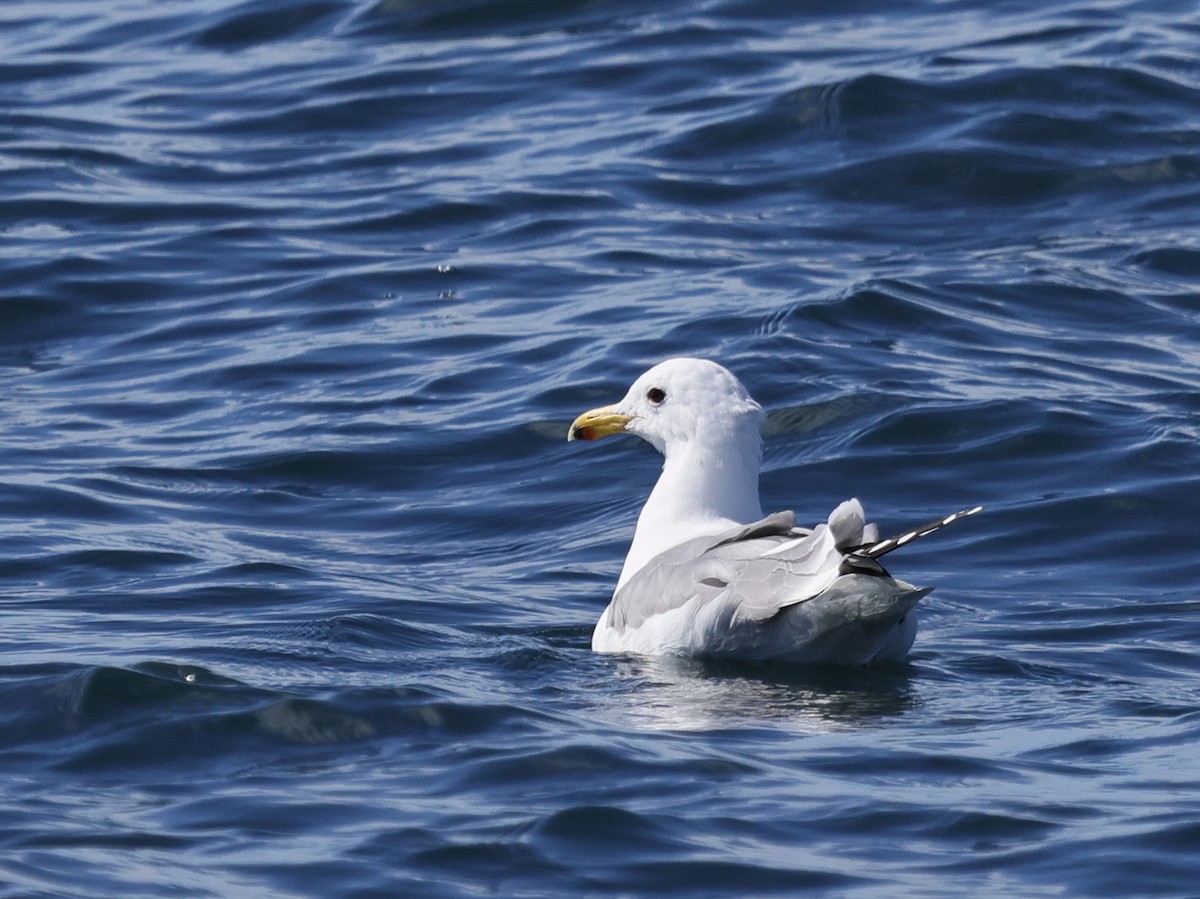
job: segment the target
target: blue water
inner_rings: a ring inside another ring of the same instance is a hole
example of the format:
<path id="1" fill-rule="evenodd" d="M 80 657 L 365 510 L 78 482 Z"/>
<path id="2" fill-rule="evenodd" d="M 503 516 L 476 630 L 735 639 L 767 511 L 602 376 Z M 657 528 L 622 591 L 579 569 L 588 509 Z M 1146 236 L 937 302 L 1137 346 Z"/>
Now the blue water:
<path id="1" fill-rule="evenodd" d="M 5 1 L 0 16 L 0 895 L 5 897 L 934 896 L 1200 896 L 1200 33 L 1193 1 L 822 3 L 437 0 Z M 589 634 L 610 593 L 658 457 L 635 439 L 566 445 L 565 426 L 580 411 L 617 398 L 649 364 L 680 353 L 719 359 L 768 407 L 763 504 L 817 522 L 840 500 L 858 495 L 886 533 L 979 502 L 987 512 L 890 557 L 894 574 L 933 587 L 909 663 L 862 670 L 767 670 L 592 655 Z"/>

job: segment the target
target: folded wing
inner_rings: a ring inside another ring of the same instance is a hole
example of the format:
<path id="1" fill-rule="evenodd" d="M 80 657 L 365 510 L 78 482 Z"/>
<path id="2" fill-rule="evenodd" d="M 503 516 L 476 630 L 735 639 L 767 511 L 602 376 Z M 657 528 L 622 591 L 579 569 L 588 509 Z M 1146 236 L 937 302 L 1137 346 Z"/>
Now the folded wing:
<path id="1" fill-rule="evenodd" d="M 641 626 L 648 618 L 690 606 L 697 611 L 718 603 L 722 609 L 708 609 L 704 617 L 724 618 L 734 624 L 768 621 L 784 609 L 816 597 L 836 580 L 846 554 L 878 538 L 872 526 L 865 525 L 863 510 L 857 499 L 842 503 L 824 523 L 811 530 L 796 528 L 793 512 L 778 513 L 717 536 L 692 539 L 653 558 L 617 592 L 607 612 L 608 626 L 618 633 Z"/>

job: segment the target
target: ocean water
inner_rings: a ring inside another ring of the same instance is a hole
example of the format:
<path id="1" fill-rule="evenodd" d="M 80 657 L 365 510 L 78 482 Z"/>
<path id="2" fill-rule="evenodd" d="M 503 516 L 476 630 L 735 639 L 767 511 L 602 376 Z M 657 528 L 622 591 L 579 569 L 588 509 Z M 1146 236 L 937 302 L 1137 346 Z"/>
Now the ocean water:
<path id="1" fill-rule="evenodd" d="M 1200 27 L 1193 2 L 1123 0 L 898 2 L 354 0 L 5 0 L 0 14 L 0 897 L 1200 896 Z M 565 426 L 580 411 L 617 398 L 642 369 L 673 354 L 715 358 L 734 370 L 768 409 L 763 504 L 817 522 L 840 500 L 857 495 L 885 533 L 981 502 L 986 512 L 890 557 L 896 575 L 932 587 L 909 662 L 866 669 L 766 669 L 591 654 L 590 629 L 607 601 L 658 458 L 636 439 L 566 445 Z"/>

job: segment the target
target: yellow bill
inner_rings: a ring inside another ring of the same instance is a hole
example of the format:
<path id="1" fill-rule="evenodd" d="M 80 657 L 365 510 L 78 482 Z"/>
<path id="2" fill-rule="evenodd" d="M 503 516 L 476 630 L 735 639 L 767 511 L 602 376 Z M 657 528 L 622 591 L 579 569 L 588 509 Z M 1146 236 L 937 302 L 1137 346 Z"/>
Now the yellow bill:
<path id="1" fill-rule="evenodd" d="M 631 419 L 631 416 L 618 412 L 615 406 L 610 405 L 585 412 L 575 419 L 568 430 L 567 441 L 580 440 L 593 440 L 623 432 Z"/>

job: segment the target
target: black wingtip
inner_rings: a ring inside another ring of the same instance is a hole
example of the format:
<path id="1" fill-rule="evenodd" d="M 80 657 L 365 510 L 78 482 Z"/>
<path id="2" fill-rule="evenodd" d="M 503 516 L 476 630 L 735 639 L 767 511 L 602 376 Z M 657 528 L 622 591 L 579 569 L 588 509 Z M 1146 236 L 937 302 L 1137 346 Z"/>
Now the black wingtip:
<path id="1" fill-rule="evenodd" d="M 983 506 L 975 506 L 932 521 L 920 527 L 908 530 L 868 546 L 857 549 L 852 555 L 874 560 L 890 552 L 915 540 L 928 535 L 963 518 L 971 516 L 981 511 Z"/>

